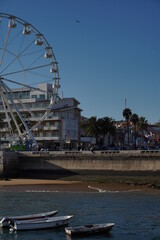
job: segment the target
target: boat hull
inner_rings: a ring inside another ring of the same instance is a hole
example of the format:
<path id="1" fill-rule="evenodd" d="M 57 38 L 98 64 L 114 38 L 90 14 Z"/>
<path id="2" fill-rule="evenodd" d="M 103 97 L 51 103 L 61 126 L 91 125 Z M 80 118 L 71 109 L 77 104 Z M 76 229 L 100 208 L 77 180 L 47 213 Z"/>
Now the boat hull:
<path id="1" fill-rule="evenodd" d="M 54 211 L 40 213 L 29 215 L 15 216 L 11 216 L 3 217 L 0 222 L 0 227 L 9 227 L 10 224 L 8 223 L 11 221 L 16 221 L 31 220 L 41 219 L 55 216 L 58 212 L 58 210 Z"/>
<path id="2" fill-rule="evenodd" d="M 60 216 L 58 217 L 54 217 L 42 220 L 24 221 L 16 221 L 10 222 L 10 226 L 12 230 L 18 231 L 29 230 L 46 229 L 53 228 L 57 227 L 64 226 L 68 225 L 69 221 L 73 216 Z"/>
<path id="3" fill-rule="evenodd" d="M 111 230 L 114 225 L 114 223 L 110 223 L 106 224 L 107 223 L 103 224 L 93 224 L 81 226 L 75 227 L 71 227 L 65 228 L 65 230 L 66 234 L 71 236 L 86 235 L 98 234 L 103 233 L 107 233 Z"/>

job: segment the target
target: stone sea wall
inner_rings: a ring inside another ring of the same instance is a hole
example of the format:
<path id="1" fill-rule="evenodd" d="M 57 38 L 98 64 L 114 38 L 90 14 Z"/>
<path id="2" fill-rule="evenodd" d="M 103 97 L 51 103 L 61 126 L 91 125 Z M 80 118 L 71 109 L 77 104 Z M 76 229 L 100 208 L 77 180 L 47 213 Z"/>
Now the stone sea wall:
<path id="1" fill-rule="evenodd" d="M 98 172 L 104 173 L 113 172 L 126 172 L 130 173 L 137 172 L 146 173 L 148 172 L 153 173 L 160 172 L 160 151 L 108 151 L 94 152 L 96 153 L 88 152 L 82 152 L 5 152 L 1 153 L 1 165 L 0 165 L 2 172 L 10 176 L 14 176 L 28 172 L 52 172 L 52 174 L 68 173 L 76 173 L 80 174 L 90 173 L 90 174 Z"/>
<path id="2" fill-rule="evenodd" d="M 0 174 L 1 178 L 16 177 L 19 173 L 19 153 L 17 152 L 1 151 L 0 152 Z"/>

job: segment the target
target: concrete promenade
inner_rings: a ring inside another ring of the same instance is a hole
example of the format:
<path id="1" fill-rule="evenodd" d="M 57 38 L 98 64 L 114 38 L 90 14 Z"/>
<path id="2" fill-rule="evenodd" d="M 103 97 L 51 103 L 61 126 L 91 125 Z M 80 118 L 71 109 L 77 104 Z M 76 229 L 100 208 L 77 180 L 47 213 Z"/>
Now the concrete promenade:
<path id="1" fill-rule="evenodd" d="M 36 172 L 42 173 L 43 172 L 55 174 L 94 174 L 98 173 L 103 174 L 107 174 L 111 172 L 115 174 L 117 173 L 140 173 L 147 174 L 149 173 L 154 175 L 160 173 L 160 151 L 142 151 L 138 150 L 136 151 L 97 151 L 93 152 L 87 151 L 76 151 L 38 152 L 9 152 L 5 151 L 0 154 L 1 158 L 0 167 L 2 175 L 12 176 L 16 176 L 21 175 L 25 172 L 25 173 Z"/>

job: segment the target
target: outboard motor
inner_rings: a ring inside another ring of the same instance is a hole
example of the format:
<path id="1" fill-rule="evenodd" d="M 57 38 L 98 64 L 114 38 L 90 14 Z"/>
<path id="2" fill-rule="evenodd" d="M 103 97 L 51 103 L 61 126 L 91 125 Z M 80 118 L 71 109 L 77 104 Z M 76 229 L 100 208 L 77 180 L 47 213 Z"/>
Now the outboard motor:
<path id="1" fill-rule="evenodd" d="M 0 226 L 3 227 L 8 227 L 9 225 L 9 223 L 10 219 L 5 217 L 4 216 L 0 222 Z"/>
<path id="2" fill-rule="evenodd" d="M 11 220 L 9 222 L 10 227 L 14 227 L 14 222 L 15 221 Z"/>

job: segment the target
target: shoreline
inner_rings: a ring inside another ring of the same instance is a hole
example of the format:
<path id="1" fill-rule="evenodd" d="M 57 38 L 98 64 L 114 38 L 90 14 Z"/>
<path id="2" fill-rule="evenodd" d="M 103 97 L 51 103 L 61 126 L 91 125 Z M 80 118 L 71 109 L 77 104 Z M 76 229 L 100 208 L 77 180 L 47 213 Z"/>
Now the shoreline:
<path id="1" fill-rule="evenodd" d="M 11 179 L 7 180 L 1 180 L 0 183 L 0 191 L 17 192 L 21 192 L 25 191 L 30 192 L 135 192 L 133 191 L 141 192 L 160 193 L 159 189 L 154 188 L 150 187 L 147 185 L 138 185 L 123 183 L 100 183 L 93 181 L 76 181 L 70 180 L 72 181 L 64 180 L 53 180 L 33 179 Z"/>

